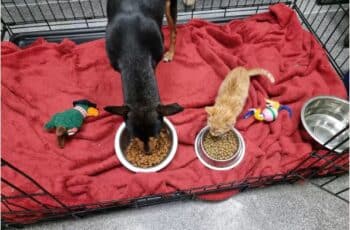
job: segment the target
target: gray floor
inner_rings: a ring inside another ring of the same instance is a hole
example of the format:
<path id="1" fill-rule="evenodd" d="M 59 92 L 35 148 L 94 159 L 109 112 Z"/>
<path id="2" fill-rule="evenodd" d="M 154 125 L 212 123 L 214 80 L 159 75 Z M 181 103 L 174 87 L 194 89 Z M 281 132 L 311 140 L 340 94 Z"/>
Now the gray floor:
<path id="1" fill-rule="evenodd" d="M 100 229 L 107 230 L 112 229 L 137 230 L 150 229 L 155 230 L 172 229 L 179 229 L 183 230 L 190 229 L 213 229 L 217 230 L 224 229 L 257 230 L 295 230 L 299 229 L 316 230 L 342 230 L 349 229 L 349 204 L 322 190 L 310 183 L 274 186 L 268 188 L 252 190 L 237 195 L 225 201 L 217 202 L 188 201 L 171 203 L 138 209 L 133 209 L 125 210 L 87 217 L 79 220 L 70 220 L 39 224 L 28 227 L 25 229 L 38 230 L 50 229 L 55 230 L 87 230 Z M 341 187 L 348 183 L 348 177 L 344 176 L 332 185 L 336 192 Z M 320 180 L 316 183 L 322 183 L 324 180 Z"/>

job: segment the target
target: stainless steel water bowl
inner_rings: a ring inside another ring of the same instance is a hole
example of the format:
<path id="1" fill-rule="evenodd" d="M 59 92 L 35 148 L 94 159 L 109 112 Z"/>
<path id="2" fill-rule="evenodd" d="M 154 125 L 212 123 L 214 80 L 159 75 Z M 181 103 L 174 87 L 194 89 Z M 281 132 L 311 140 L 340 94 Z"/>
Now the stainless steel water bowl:
<path id="1" fill-rule="evenodd" d="M 129 140 L 126 128 L 124 123 L 122 123 L 117 131 L 115 138 L 115 148 L 116 154 L 118 158 L 122 165 L 131 171 L 136 172 L 143 173 L 147 173 L 156 172 L 164 168 L 171 162 L 174 157 L 177 150 L 178 144 L 178 139 L 175 127 L 173 125 L 167 118 L 164 118 L 165 129 L 166 128 L 170 135 L 171 141 L 171 146 L 168 153 L 167 157 L 159 164 L 153 167 L 145 168 L 138 167 L 130 163 L 126 158 L 124 153 L 126 149 L 129 144 Z"/>
<path id="2" fill-rule="evenodd" d="M 324 145 L 326 148 L 331 149 L 338 147 L 333 151 L 340 153 L 347 149 L 350 141 L 347 141 L 342 144 L 341 143 L 348 137 L 349 133 L 348 129 L 343 132 L 327 144 L 325 146 L 325 143 L 342 130 L 349 124 L 349 102 L 339 98 L 331 96 L 319 96 L 311 99 L 305 103 L 302 109 L 301 113 L 301 117 L 303 125 L 311 137 L 316 140 L 319 144 Z"/>
<path id="3" fill-rule="evenodd" d="M 229 170 L 235 167 L 240 163 L 244 156 L 245 152 L 245 145 L 244 140 L 240 133 L 234 128 L 232 128 L 232 130 L 236 135 L 236 136 L 238 143 L 238 147 L 236 151 L 233 155 L 233 156 L 228 159 L 224 160 L 218 160 L 211 157 L 207 154 L 205 150 L 203 145 L 203 141 L 205 134 L 209 131 L 209 127 L 207 126 L 206 126 L 199 132 L 196 138 L 195 145 L 195 149 L 197 156 L 201 162 L 203 164 L 210 169 L 223 171 L 224 170 Z"/>

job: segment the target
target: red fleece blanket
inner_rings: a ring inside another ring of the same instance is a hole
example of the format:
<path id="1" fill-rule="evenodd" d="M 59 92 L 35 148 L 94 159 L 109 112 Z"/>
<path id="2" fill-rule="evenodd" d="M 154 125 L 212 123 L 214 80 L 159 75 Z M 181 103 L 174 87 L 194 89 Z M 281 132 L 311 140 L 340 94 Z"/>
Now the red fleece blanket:
<path id="1" fill-rule="evenodd" d="M 303 104 L 308 99 L 317 95 L 333 95 L 344 98 L 346 94 L 342 83 L 329 63 L 324 51 L 311 34 L 302 28 L 294 12 L 285 5 L 279 4 L 271 7 L 269 12 L 241 20 L 235 20 L 223 25 L 219 25 L 197 20 L 178 27 L 178 34 L 175 59 L 170 63 L 160 63 L 156 72 L 162 103 L 179 103 L 185 107 L 185 111 L 169 118 L 175 124 L 179 138 L 179 147 L 174 159 L 167 168 L 160 172 L 149 174 L 136 174 L 129 171 L 121 165 L 114 152 L 114 142 L 115 132 L 123 120 L 102 111 L 100 117 L 88 119 L 79 133 L 66 146 L 63 150 L 58 148 L 55 135 L 44 131 L 43 126 L 52 114 L 71 107 L 72 100 L 86 98 L 97 103 L 100 109 L 107 105 L 123 104 L 121 82 L 119 74 L 112 70 L 106 56 L 104 39 L 77 45 L 67 39 L 59 44 L 38 40 L 29 47 L 22 49 L 8 42 L 2 42 L 2 115 L 1 119 L 2 131 L 2 157 L 27 173 L 62 201 L 69 205 L 129 198 L 239 180 L 252 176 L 268 175 L 286 172 L 294 167 L 312 151 L 312 140 L 303 138 L 299 113 Z M 239 166 L 229 171 L 221 172 L 209 170 L 200 163 L 195 154 L 193 145 L 196 135 L 206 122 L 204 107 L 213 104 L 219 86 L 228 71 L 237 66 L 262 67 L 272 72 L 277 81 L 273 86 L 264 78 L 252 78 L 249 96 L 245 108 L 265 106 L 264 98 L 268 97 L 290 106 L 294 112 L 291 120 L 286 113 L 281 113 L 276 122 L 268 124 L 257 122 L 252 119 L 239 119 L 236 126 L 244 137 L 247 149 L 244 159 Z M 2 176 L 29 193 L 40 191 L 21 176 L 14 173 L 4 167 Z M 205 198 L 218 200 L 231 196 L 233 191 L 222 194 L 215 194 Z M 8 195 L 19 193 L 3 184 L 3 194 Z M 22 202 L 25 207 L 41 207 L 27 199 Z M 165 37 L 168 42 L 169 30 L 164 28 Z M 43 201 L 53 203 L 37 196 Z"/>

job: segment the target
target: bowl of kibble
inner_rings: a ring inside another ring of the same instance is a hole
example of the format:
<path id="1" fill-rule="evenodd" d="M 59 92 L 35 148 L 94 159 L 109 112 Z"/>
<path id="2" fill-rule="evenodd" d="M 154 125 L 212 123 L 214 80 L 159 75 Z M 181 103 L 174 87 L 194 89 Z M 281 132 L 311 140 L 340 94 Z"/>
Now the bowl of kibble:
<path id="1" fill-rule="evenodd" d="M 116 154 L 122 165 L 131 171 L 141 173 L 145 173 L 156 172 L 166 167 L 171 161 L 174 157 L 177 149 L 178 143 L 178 139 L 175 127 L 172 124 L 167 118 L 164 118 L 164 125 L 158 138 L 152 138 L 150 141 L 151 150 L 148 154 L 144 152 L 143 143 L 137 139 L 131 139 L 128 134 L 124 123 L 122 123 L 117 131 L 115 138 L 115 148 Z"/>
<path id="2" fill-rule="evenodd" d="M 214 170 L 229 170 L 235 167 L 240 163 L 244 156 L 245 152 L 245 145 L 244 140 L 241 134 L 236 129 L 232 127 L 230 131 L 220 136 L 212 136 L 209 131 L 209 127 L 207 125 L 199 132 L 196 138 L 195 145 L 195 149 L 197 156 L 202 163 L 207 167 Z"/>

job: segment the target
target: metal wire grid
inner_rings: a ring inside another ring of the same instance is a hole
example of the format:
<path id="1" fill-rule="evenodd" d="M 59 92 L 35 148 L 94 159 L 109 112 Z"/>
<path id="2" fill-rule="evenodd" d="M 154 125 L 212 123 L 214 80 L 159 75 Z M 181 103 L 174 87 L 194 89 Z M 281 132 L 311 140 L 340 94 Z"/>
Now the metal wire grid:
<path id="1" fill-rule="evenodd" d="M 296 10 L 304 26 L 313 33 L 323 47 L 327 52 L 329 58 L 340 76 L 344 76 L 349 70 L 349 51 L 348 46 L 349 28 L 349 4 L 323 5 L 319 5 L 312 1 L 302 1 L 298 0 L 296 3 L 295 11 Z"/>
<path id="2" fill-rule="evenodd" d="M 1 12 L 4 23 L 8 28 L 10 35 L 27 31 L 48 31 L 75 28 L 89 28 L 104 27 L 106 24 L 106 0 L 2 0 Z M 193 18 L 225 18 L 237 15 L 241 17 L 256 13 L 259 7 L 265 7 L 275 3 L 282 2 L 289 3 L 292 1 L 284 0 L 197 0 L 194 6 L 190 8 L 184 6 L 180 0 L 178 2 L 178 21 L 181 23 Z"/>
<path id="3" fill-rule="evenodd" d="M 199 195 L 230 190 L 244 191 L 250 189 L 280 183 L 291 183 L 301 180 L 328 175 L 335 175 L 330 181 L 317 186 L 349 203 L 349 199 L 342 198 L 341 194 L 348 191 L 348 187 L 336 192 L 329 191 L 325 186 L 337 179 L 340 175 L 348 172 L 349 162 L 349 152 L 338 154 L 332 151 L 347 141 L 348 137 L 332 150 L 325 151 L 323 147 L 316 149 L 302 162 L 294 169 L 285 174 L 257 177 L 224 184 L 211 185 L 193 189 L 126 200 L 122 200 L 91 204 L 84 204 L 76 206 L 68 206 L 63 203 L 29 176 L 8 162 L 2 159 L 2 168 L 6 167 L 24 177 L 38 188 L 39 192 L 35 193 L 26 192 L 12 181 L 1 178 L 2 185 L 9 186 L 21 195 L 11 196 L 1 193 L 1 201 L 6 210 L 2 210 L 1 217 L 3 226 L 13 226 L 26 224 L 39 221 L 56 219 L 69 216 L 80 217 L 91 213 L 114 209 L 130 207 L 139 207 L 186 199 L 194 199 Z M 15 2 L 2 0 L 2 11 L 6 11 L 8 16 L 2 16 L 2 29 L 9 29 L 10 35 L 15 35 L 15 28 L 23 28 L 31 31 L 36 29 L 38 24 L 42 24 L 46 26 L 44 30 L 51 32 L 60 30 L 59 23 L 64 23 L 68 24 L 72 21 L 81 26 L 77 33 L 88 31 L 93 27 L 91 20 L 105 20 L 104 2 L 76 0 L 75 1 L 25 0 Z M 347 51 L 341 46 L 342 40 L 348 32 L 348 24 L 344 21 L 348 16 L 348 5 L 326 6 L 321 6 L 305 1 L 296 1 L 293 5 L 303 24 L 313 33 L 328 52 L 329 57 L 339 74 L 343 73 L 344 62 L 348 62 L 348 54 L 343 57 Z M 189 18 L 200 17 L 207 18 L 211 16 L 213 21 L 227 20 L 236 17 L 242 17 L 267 9 L 268 5 L 278 1 L 227 1 L 197 0 L 196 5 L 191 9 L 179 7 L 181 12 Z M 20 204 L 26 198 L 38 206 L 35 210 L 26 208 Z M 12 221 L 14 216 L 19 217 L 32 217 L 36 219 L 24 221 Z M 349 132 L 349 125 L 324 144 L 325 145 L 335 139 L 343 132 Z M 41 201 L 44 196 L 53 201 L 48 204 Z M 54 36 L 64 36 L 65 33 L 58 32 Z M 93 7 L 100 2 L 102 6 Z M 91 8 L 86 12 L 84 7 Z M 4 6 L 4 2 L 11 5 Z M 328 13 L 332 13 L 329 19 Z"/>
<path id="4" fill-rule="evenodd" d="M 115 200 L 91 204 L 85 204 L 70 206 L 65 204 L 44 188 L 32 178 L 16 167 L 5 160 L 1 159 L 1 167 L 7 167 L 15 173 L 22 176 L 35 185 L 39 192 L 33 193 L 26 192 L 13 182 L 11 182 L 2 177 L 1 178 L 2 185 L 9 186 L 20 194 L 15 196 L 10 196 L 6 194 L 1 194 L 1 202 L 4 208 L 1 213 L 1 217 L 3 226 L 19 226 L 36 222 L 43 221 L 54 220 L 65 217 L 73 217 L 77 218 L 94 213 L 114 209 L 148 206 L 168 202 L 190 199 L 194 199 L 201 195 L 232 190 L 240 191 L 277 184 L 288 183 L 292 183 L 301 180 L 332 175 L 335 176 L 329 181 L 317 186 L 330 193 L 349 203 L 349 200 L 340 195 L 350 189 L 347 187 L 335 192 L 328 190 L 325 186 L 334 181 L 341 175 L 348 173 L 349 163 L 349 154 L 348 150 L 340 154 L 333 151 L 350 139 L 347 137 L 331 150 L 325 151 L 322 146 L 318 149 L 314 151 L 304 160 L 293 169 L 285 174 L 279 174 L 257 177 L 249 177 L 240 181 L 233 181 L 229 183 L 211 185 L 168 193 L 122 200 Z M 344 132 L 349 133 L 349 125 L 332 137 L 325 144 L 325 145 L 340 136 Z M 21 205 L 24 199 L 29 200 L 38 207 L 30 209 Z M 41 201 L 43 197 L 51 199 L 50 205 Z M 14 217 L 25 217 L 29 220 L 14 221 Z"/>
<path id="5" fill-rule="evenodd" d="M 317 4 L 323 5 L 324 4 L 342 4 L 350 2 L 347 0 L 317 0 L 317 2 L 316 0 Z"/>
<path id="6" fill-rule="evenodd" d="M 329 58 L 340 76 L 342 76 L 349 71 L 349 51 L 344 43 L 348 43 L 349 27 L 349 4 L 319 5 L 316 1 L 312 0 L 308 1 L 304 0 L 291 1 L 285 0 L 196 0 L 194 6 L 189 8 L 183 6 L 182 1 L 178 1 L 178 20 L 180 24 L 194 18 L 201 18 L 217 22 L 226 21 L 230 19 L 243 17 L 266 11 L 269 5 L 280 2 L 293 5 L 305 27 L 311 31 L 328 52 Z M 83 42 L 89 39 L 95 39 L 104 36 L 104 28 L 106 24 L 106 0 L 2 0 L 1 12 L 2 14 L 1 21 L 4 29 L 8 30 L 8 32 L 13 41 L 25 45 L 33 41 L 39 36 L 50 36 L 44 32 L 54 32 L 56 40 L 66 36 L 70 29 L 73 38 L 78 34 L 86 33 L 87 30 L 92 31 L 96 31 L 95 35 L 85 39 L 81 39 L 77 42 Z M 29 40 L 26 42 L 17 42 L 24 37 Z M 2 39 L 5 34 L 3 30 Z"/>
<path id="7" fill-rule="evenodd" d="M 348 192 L 349 190 L 349 186 L 345 186 L 341 187 L 337 186 L 334 188 L 334 182 L 338 183 L 339 181 L 344 179 L 348 180 L 348 174 L 347 176 L 341 175 L 337 175 L 329 177 L 323 178 L 321 183 L 319 183 L 316 181 L 312 180 L 311 183 L 323 190 L 327 192 L 348 203 L 349 203 L 349 196 Z M 345 184 L 346 184 L 346 182 L 342 183 Z"/>

